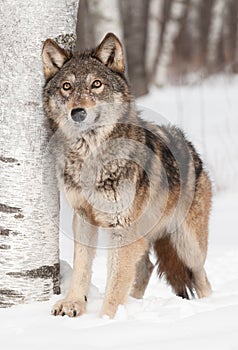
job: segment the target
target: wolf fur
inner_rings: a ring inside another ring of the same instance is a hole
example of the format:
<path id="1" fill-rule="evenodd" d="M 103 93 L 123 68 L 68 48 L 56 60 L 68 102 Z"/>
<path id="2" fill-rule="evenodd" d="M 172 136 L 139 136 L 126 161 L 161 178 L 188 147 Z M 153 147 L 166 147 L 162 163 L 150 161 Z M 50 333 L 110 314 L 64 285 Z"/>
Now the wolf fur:
<path id="1" fill-rule="evenodd" d="M 124 73 L 125 67 L 122 45 L 116 36 L 109 32 L 97 48 L 86 52 L 73 54 L 62 49 L 53 41 L 48 38 L 44 44 L 42 56 L 46 81 L 43 94 L 45 112 L 51 127 L 54 132 L 57 176 L 74 211 L 73 227 L 74 235 L 74 262 L 73 273 L 69 290 L 64 300 L 60 300 L 53 308 L 52 313 L 58 315 L 78 316 L 85 312 L 88 292 L 91 276 L 91 268 L 96 249 L 98 228 L 102 227 L 108 232 L 110 239 L 108 250 L 108 273 L 105 297 L 101 314 L 113 318 L 119 305 L 125 303 L 129 294 L 137 298 L 142 298 L 154 266 L 148 257 L 152 248 L 157 256 L 158 276 L 164 275 L 176 294 L 184 298 L 188 298 L 196 293 L 198 297 L 205 297 L 212 291 L 204 269 L 207 250 L 209 213 L 211 204 L 211 184 L 200 157 L 180 129 L 170 125 L 158 126 L 143 120 L 137 111 Z"/>

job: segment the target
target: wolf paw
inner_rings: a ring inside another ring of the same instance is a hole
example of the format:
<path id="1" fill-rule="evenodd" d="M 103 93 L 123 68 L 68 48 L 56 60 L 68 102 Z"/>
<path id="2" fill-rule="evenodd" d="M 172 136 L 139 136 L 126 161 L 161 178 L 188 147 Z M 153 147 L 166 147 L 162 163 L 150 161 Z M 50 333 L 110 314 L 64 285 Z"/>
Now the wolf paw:
<path id="1" fill-rule="evenodd" d="M 106 303 L 108 304 L 104 304 L 100 313 L 100 317 L 110 317 L 108 318 L 112 319 L 114 318 L 117 311 L 117 307 L 118 308 L 116 304 L 110 303 L 112 304 Z"/>
<path id="2" fill-rule="evenodd" d="M 86 306 L 86 301 L 76 300 L 61 300 L 55 304 L 52 309 L 51 314 L 55 316 L 62 315 L 60 316 L 64 316 L 66 315 L 70 317 L 76 317 L 82 315 L 84 312 L 85 314 Z"/>

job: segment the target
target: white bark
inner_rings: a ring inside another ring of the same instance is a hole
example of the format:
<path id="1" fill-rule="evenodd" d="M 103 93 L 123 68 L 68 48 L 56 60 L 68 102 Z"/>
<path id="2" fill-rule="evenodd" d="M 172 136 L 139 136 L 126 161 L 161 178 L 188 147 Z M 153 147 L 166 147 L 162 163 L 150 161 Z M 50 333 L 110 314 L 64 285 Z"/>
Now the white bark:
<path id="1" fill-rule="evenodd" d="M 170 17 L 166 26 L 164 34 L 163 45 L 160 56 L 159 61 L 156 72 L 155 83 L 160 86 L 165 84 L 167 80 L 169 66 L 171 62 L 172 57 L 174 48 L 174 42 L 177 35 L 178 35 L 181 23 L 181 19 L 183 18 L 186 8 L 185 0 L 174 0 L 171 7 L 170 13 Z"/>
<path id="2" fill-rule="evenodd" d="M 147 48 L 146 65 L 146 69 L 150 78 L 151 78 L 154 68 L 156 59 L 159 49 L 159 40 L 161 33 L 162 10 L 163 8 L 164 0 L 152 0 L 150 1 L 149 12 L 149 16 L 147 42 Z"/>
<path id="3" fill-rule="evenodd" d="M 58 233 L 59 203 L 53 164 L 51 158 L 47 153 L 47 145 L 49 138 L 42 107 L 41 94 L 44 81 L 42 72 L 41 57 L 42 42 L 48 37 L 54 37 L 65 32 L 75 31 L 76 10 L 77 0 L 26 0 L 20 2 L 16 0 L 5 0 L 1 2 L 0 15 L 0 40 L 1 44 L 0 59 L 1 72 L 0 79 L 0 114 L 1 126 L 0 141 L 1 145 L 0 158 L 1 179 L 0 186 L 0 308 L 20 303 L 47 299 L 54 293 L 59 292 L 59 268 Z"/>
<path id="4" fill-rule="evenodd" d="M 119 7 L 118 0 L 88 0 L 88 5 L 91 19 L 91 23 L 93 23 L 94 37 L 96 45 L 102 40 L 106 33 L 112 32 L 120 38 L 118 39 L 122 39 L 122 26 Z"/>
<path id="5" fill-rule="evenodd" d="M 216 0 L 213 6 L 211 19 L 211 23 L 209 35 L 208 40 L 208 47 L 207 58 L 209 63 L 211 64 L 216 62 L 219 42 L 221 37 L 222 33 L 224 14 L 225 8 L 227 4 L 225 0 Z"/>

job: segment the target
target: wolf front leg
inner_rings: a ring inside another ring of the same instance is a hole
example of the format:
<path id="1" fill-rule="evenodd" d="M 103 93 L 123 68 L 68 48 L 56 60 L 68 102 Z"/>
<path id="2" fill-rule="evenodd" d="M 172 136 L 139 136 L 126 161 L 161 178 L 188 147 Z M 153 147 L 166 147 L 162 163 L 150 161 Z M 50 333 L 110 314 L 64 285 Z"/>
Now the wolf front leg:
<path id="1" fill-rule="evenodd" d="M 145 239 L 141 237 L 136 239 L 136 237 L 132 238 L 132 243 L 128 244 L 125 239 L 123 239 L 121 235 L 114 235 L 112 242 L 114 246 L 109 250 L 108 259 L 108 276 L 105 297 L 103 305 L 101 312 L 101 316 L 106 315 L 112 318 L 115 316 L 118 306 L 125 303 L 129 294 L 132 284 L 135 278 L 136 271 L 136 267 L 137 263 L 148 248 L 148 245 Z M 124 233 L 127 238 L 132 237 L 129 232 Z"/>
<path id="2" fill-rule="evenodd" d="M 86 310 L 86 304 L 90 281 L 91 279 L 91 268 L 96 249 L 97 241 L 97 227 L 87 222 L 87 219 L 83 212 L 79 213 L 75 212 L 73 221 L 74 241 L 74 254 L 73 271 L 70 286 L 66 297 L 55 304 L 52 310 L 52 315 L 67 315 L 71 317 L 75 317 L 83 314 Z"/>

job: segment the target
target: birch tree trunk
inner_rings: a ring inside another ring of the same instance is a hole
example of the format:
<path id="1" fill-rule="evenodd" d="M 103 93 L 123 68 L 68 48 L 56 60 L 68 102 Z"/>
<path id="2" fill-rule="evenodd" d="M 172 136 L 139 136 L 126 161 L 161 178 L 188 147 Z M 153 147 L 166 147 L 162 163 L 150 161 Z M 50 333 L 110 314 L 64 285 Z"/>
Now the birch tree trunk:
<path id="1" fill-rule="evenodd" d="M 166 25 L 163 36 L 163 44 L 159 58 L 159 60 L 156 71 L 155 77 L 155 81 L 156 85 L 161 86 L 165 84 L 167 80 L 168 76 L 169 67 L 171 63 L 173 54 L 174 46 L 175 39 L 179 32 L 180 28 L 181 21 L 186 11 L 187 0 L 173 0 L 170 10 L 170 14 L 169 19 Z"/>
<path id="2" fill-rule="evenodd" d="M 152 67 L 153 76 L 151 76 L 151 82 L 154 83 L 155 83 L 155 75 L 157 71 L 160 57 L 162 51 L 163 45 L 164 35 L 167 23 L 169 19 L 171 6 L 173 0 L 162 0 L 161 7 L 159 10 L 161 11 L 160 20 L 159 39 L 158 43 L 158 47 L 155 59 L 153 69 Z"/>
<path id="3" fill-rule="evenodd" d="M 1 3 L 0 14 L 1 69 L 0 82 L 0 110 L 1 126 L 0 141 L 1 145 L 0 160 L 0 276 L 0 307 L 6 307 L 16 304 L 48 299 L 54 293 L 59 293 L 59 261 L 58 238 L 59 201 L 54 168 L 51 157 L 47 150 L 47 146 L 50 136 L 44 120 L 41 98 L 43 79 L 41 60 L 42 41 L 49 37 L 54 37 L 66 31 L 71 31 L 75 29 L 75 17 L 76 0 L 25 0 L 20 3 L 16 0 L 5 0 Z"/>
<path id="4" fill-rule="evenodd" d="M 224 21 L 223 23 L 225 9 L 227 4 L 225 0 L 216 0 L 213 5 L 211 20 L 210 31 L 208 37 L 208 44 L 207 59 L 210 70 L 214 71 L 218 69 L 217 64 L 219 64 L 218 59 L 219 56 L 218 53 L 219 44 L 222 36 L 222 32 Z"/>
<path id="5" fill-rule="evenodd" d="M 146 64 L 147 78 L 148 82 L 151 82 L 154 72 L 156 65 L 157 57 L 159 50 L 159 46 L 162 29 L 162 18 L 163 12 L 164 0 L 150 0 L 149 13 L 148 24 L 147 47 Z"/>

